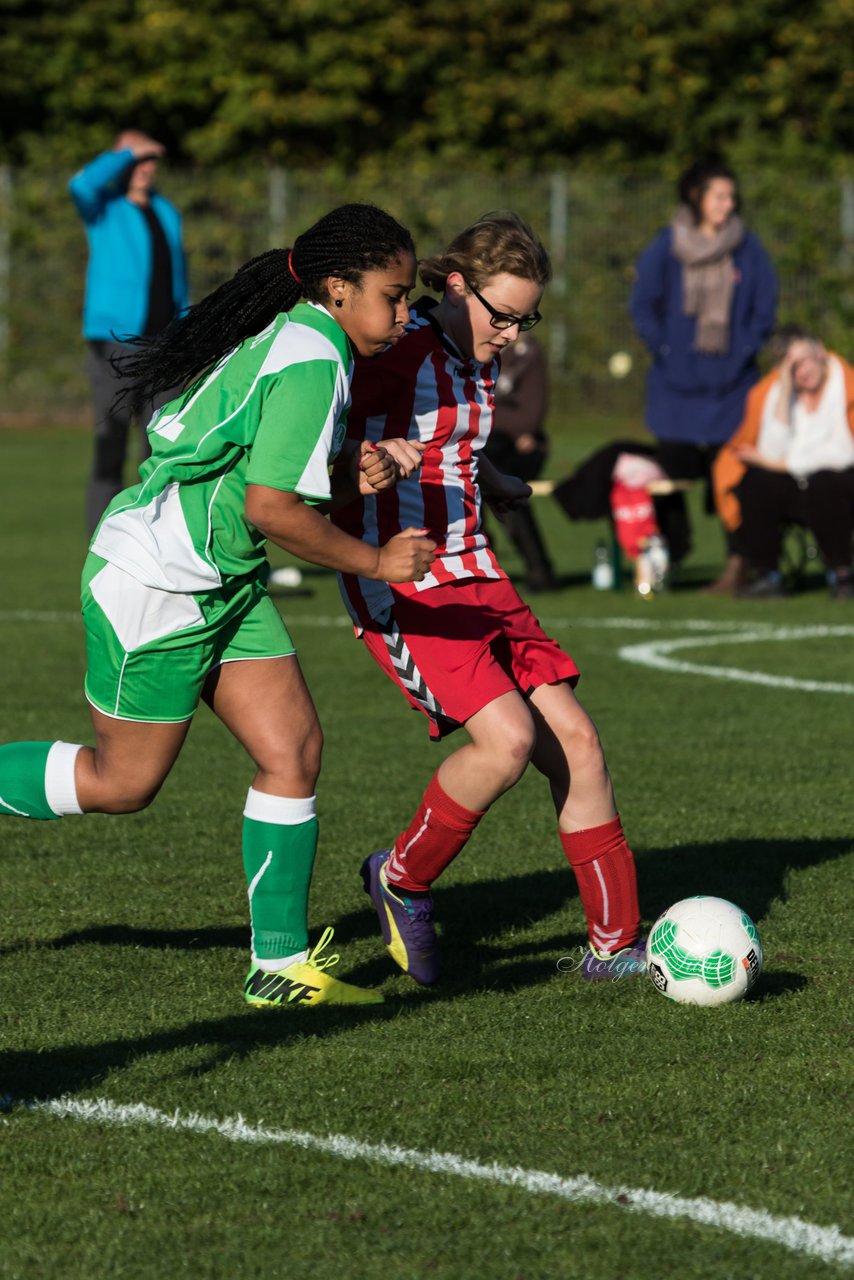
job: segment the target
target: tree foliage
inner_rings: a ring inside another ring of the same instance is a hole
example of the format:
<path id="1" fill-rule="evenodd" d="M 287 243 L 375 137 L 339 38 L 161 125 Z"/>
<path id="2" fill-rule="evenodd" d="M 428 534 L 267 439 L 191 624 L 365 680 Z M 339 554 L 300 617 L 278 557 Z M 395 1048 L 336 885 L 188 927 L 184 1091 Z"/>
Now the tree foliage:
<path id="1" fill-rule="evenodd" d="M 532 167 L 570 158 L 623 163 L 737 147 L 749 138 L 757 149 L 782 148 L 827 156 L 849 150 L 854 140 L 854 0 L 750 0 L 536 0 L 494 0 L 490 6 L 468 0 L 422 0 L 412 6 L 393 0 L 223 0 L 79 0 L 0 0 L 0 125 L 6 158 L 20 158 L 46 145 L 75 160 L 108 143 L 116 128 L 133 123 L 161 137 L 183 158 L 210 163 L 253 156 L 294 165 L 412 164 L 422 157 L 490 166 Z"/>

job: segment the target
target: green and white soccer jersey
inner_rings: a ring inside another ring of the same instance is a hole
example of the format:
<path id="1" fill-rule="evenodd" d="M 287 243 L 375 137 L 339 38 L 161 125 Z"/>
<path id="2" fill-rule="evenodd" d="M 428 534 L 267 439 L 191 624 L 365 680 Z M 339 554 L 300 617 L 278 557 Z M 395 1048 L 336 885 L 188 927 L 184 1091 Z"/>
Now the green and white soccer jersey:
<path id="1" fill-rule="evenodd" d="M 179 593 L 206 592 L 257 571 L 264 562 L 264 536 L 248 522 L 245 513 L 245 486 L 253 483 L 300 494 L 310 503 L 330 498 L 329 463 L 337 456 L 344 438 L 352 372 L 352 355 L 347 336 L 324 307 L 306 302 L 277 317 L 263 332 L 243 342 L 188 391 L 162 408 L 147 427 L 153 455 L 140 467 L 141 483 L 119 494 L 106 510 L 90 550 L 148 586 Z"/>

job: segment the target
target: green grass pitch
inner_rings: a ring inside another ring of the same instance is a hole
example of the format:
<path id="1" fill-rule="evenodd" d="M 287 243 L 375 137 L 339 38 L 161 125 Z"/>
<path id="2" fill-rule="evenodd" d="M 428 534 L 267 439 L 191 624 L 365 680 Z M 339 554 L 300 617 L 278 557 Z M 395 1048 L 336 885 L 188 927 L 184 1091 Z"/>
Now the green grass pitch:
<path id="1" fill-rule="evenodd" d="M 1 823 L 4 906 L 0 955 L 0 1277 L 121 1277 L 565 1280 L 833 1277 L 846 1271 L 845 1249 L 826 1246 L 835 1226 L 850 1236 L 851 955 L 853 663 L 854 608 L 830 601 L 816 576 L 791 600 L 749 603 L 704 598 L 689 588 L 720 567 L 719 535 L 704 516 L 683 586 L 651 602 L 587 586 L 596 525 L 571 525 L 543 498 L 537 508 L 566 586 L 533 606 L 583 669 L 579 694 L 600 728 L 637 865 L 646 924 L 675 899 L 701 891 L 736 900 L 758 923 L 766 968 L 752 999 L 712 1011 L 669 1004 L 646 979 L 587 987 L 565 962 L 583 944 L 583 913 L 557 840 L 545 783 L 531 774 L 491 812 L 435 893 L 447 976 L 436 991 L 417 990 L 387 959 L 357 874 L 361 857 L 396 835 L 442 754 L 351 636 L 330 574 L 308 570 L 305 593 L 281 600 L 326 729 L 320 796 L 321 843 L 311 905 L 312 936 L 333 923 L 342 976 L 383 988 L 386 1005 L 363 1010 L 250 1011 L 240 1001 L 248 935 L 238 832 L 251 764 L 205 709 L 155 806 L 136 816 Z M 82 495 L 89 445 L 86 431 L 0 431 L 4 495 L 0 510 L 0 739 L 90 741 L 76 588 L 83 556 Z M 558 477 L 608 426 L 558 436 L 551 473 Z M 571 1196 L 506 1170 L 554 1174 L 564 1188 L 585 1177 L 605 1193 Z M 664 1215 L 668 1196 L 711 1206 L 707 1225 L 688 1214 Z M 294 1144 L 291 1133 L 342 1137 L 338 1149 Z M 777 682 L 716 678 L 712 669 L 730 668 Z M 690 664 L 688 671 L 640 664 L 651 656 Z M 382 1143 L 417 1154 L 395 1166 Z M 85 1101 L 102 1100 L 101 1118 L 82 1118 Z M 149 1122 L 153 1113 L 179 1116 L 174 1128 Z M 498 531 L 499 550 L 511 570 L 519 566 Z M 785 679 L 833 685 L 806 692 Z M 222 1127 L 242 1115 L 243 1139 Z M 135 1104 L 154 1109 L 119 1125 Z"/>

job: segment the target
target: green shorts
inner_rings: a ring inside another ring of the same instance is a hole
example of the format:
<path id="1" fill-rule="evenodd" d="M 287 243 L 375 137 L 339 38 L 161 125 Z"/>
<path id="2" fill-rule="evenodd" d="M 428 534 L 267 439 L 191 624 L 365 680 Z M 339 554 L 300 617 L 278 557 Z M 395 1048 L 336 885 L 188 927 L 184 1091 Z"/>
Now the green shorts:
<path id="1" fill-rule="evenodd" d="M 222 662 L 265 659 L 294 655 L 295 646 L 279 613 L 258 577 L 216 591 L 184 595 L 146 586 L 116 566 L 90 553 L 84 566 L 82 581 L 82 609 L 86 632 L 87 654 L 86 696 L 94 707 L 110 717 L 136 721 L 181 722 L 194 716 L 206 678 Z"/>

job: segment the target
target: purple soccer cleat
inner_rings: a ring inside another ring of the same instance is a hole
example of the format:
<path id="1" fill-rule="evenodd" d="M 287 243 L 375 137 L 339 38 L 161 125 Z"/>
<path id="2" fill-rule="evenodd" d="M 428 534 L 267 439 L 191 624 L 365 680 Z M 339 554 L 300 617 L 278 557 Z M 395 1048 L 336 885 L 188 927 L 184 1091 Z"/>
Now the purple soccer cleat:
<path id="1" fill-rule="evenodd" d="M 390 856 L 390 850 L 380 850 L 367 857 L 360 868 L 365 890 L 369 895 L 376 909 L 384 941 L 391 956 L 401 969 L 421 985 L 433 985 L 440 975 L 440 959 L 436 934 L 433 922 L 433 901 L 430 894 L 412 895 L 401 889 L 391 887 L 386 880 L 385 868 Z"/>
<path id="2" fill-rule="evenodd" d="M 582 961 L 581 970 L 583 978 L 587 981 L 613 981 L 620 978 L 642 975 L 646 970 L 646 939 L 641 937 L 632 944 L 611 955 L 604 955 L 589 947 Z"/>

